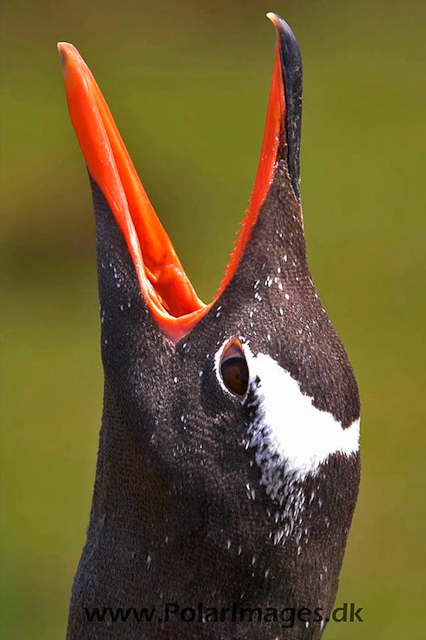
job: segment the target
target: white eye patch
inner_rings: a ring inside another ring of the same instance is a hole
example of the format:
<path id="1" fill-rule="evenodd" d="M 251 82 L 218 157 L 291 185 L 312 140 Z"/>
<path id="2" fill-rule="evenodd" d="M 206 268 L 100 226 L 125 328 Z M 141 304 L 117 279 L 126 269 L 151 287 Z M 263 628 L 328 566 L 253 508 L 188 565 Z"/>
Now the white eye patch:
<path id="1" fill-rule="evenodd" d="M 309 473 L 314 475 L 321 465 L 333 454 L 339 452 L 347 456 L 356 453 L 359 448 L 360 419 L 358 419 L 345 429 L 330 413 L 317 409 L 312 403 L 312 398 L 301 392 L 298 382 L 271 357 L 261 353 L 255 356 L 251 352 L 247 343 L 243 344 L 244 352 L 247 360 L 251 385 L 258 377 L 259 383 L 255 391 L 256 399 L 258 403 L 255 422 L 250 427 L 249 440 L 250 446 L 256 449 L 256 461 L 262 471 L 262 482 L 269 489 L 268 493 L 276 494 L 278 487 L 273 487 L 277 480 L 277 469 L 284 468 L 286 474 L 291 475 L 296 479 L 302 479 Z M 216 371 L 220 381 L 220 371 Z"/>

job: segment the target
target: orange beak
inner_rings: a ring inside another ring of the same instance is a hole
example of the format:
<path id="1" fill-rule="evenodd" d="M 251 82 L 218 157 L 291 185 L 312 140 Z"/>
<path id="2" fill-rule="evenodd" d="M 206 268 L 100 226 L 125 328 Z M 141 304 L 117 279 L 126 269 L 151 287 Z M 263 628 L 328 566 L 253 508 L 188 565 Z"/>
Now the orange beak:
<path id="1" fill-rule="evenodd" d="M 197 296 L 183 269 L 173 246 L 155 212 L 141 183 L 107 105 L 91 72 L 73 45 L 65 43 L 58 44 L 71 120 L 91 176 L 103 194 L 124 236 L 136 270 L 143 296 L 158 325 L 174 344 L 188 333 L 218 298 L 229 282 L 236 270 L 274 175 L 279 149 L 285 142 L 285 104 L 279 38 L 277 38 L 275 60 L 263 142 L 255 184 L 250 203 L 221 285 L 212 303 L 205 305 Z M 275 14 L 271 14 L 271 18 L 277 27 Z"/>

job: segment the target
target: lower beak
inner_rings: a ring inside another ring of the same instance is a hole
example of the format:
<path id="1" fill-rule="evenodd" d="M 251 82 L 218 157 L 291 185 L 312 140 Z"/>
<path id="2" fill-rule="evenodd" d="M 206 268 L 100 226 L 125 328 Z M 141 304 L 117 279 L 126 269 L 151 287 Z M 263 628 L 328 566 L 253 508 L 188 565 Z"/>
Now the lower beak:
<path id="1" fill-rule="evenodd" d="M 284 74 L 282 51 L 284 21 L 274 14 L 268 14 L 277 28 L 277 41 L 274 67 L 262 149 L 255 184 L 246 216 L 243 221 L 241 231 L 224 276 L 221 286 L 212 303 L 205 305 L 197 296 L 185 273 L 171 242 L 157 216 L 141 183 L 107 105 L 91 72 L 75 48 L 69 43 L 58 43 L 64 77 L 67 99 L 72 122 L 91 177 L 102 192 L 124 236 L 136 270 L 143 296 L 160 328 L 175 343 L 190 331 L 193 327 L 208 311 L 228 284 L 235 272 L 273 178 L 276 166 L 283 149 L 287 148 L 286 101 L 283 82 Z"/>

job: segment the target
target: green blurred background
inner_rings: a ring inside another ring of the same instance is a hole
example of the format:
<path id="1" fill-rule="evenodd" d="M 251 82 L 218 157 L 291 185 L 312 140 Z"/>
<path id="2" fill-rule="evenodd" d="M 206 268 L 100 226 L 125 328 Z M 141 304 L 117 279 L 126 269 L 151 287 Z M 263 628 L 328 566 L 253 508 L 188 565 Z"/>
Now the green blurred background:
<path id="1" fill-rule="evenodd" d="M 85 535 L 94 477 L 102 395 L 93 215 L 87 173 L 69 120 L 55 44 L 58 39 L 74 42 L 92 69 L 108 101 L 145 186 L 200 296 L 209 301 L 218 285 L 253 184 L 260 146 L 273 61 L 274 29 L 263 15 L 270 9 L 282 14 L 295 30 L 303 53 L 305 77 L 302 153 L 302 190 L 310 265 L 319 293 L 349 352 L 361 389 L 363 409 L 363 473 L 360 497 L 348 545 L 337 602 L 353 601 L 364 607 L 364 624 L 329 624 L 327 639 L 404 640 L 426 638 L 425 599 L 425 339 L 425 203 L 426 3 L 420 2 L 262 1 L 213 2 L 128 0 L 109 2 L 8 0 L 2 8 L 3 288 L 3 500 L 2 625 L 5 638 L 53 640 L 64 636 L 70 588 Z"/>

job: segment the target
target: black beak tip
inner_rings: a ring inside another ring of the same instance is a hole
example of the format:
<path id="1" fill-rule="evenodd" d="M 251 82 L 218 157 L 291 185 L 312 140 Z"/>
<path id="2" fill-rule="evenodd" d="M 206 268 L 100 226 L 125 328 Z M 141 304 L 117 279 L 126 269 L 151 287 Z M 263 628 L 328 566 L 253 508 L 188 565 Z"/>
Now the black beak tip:
<path id="1" fill-rule="evenodd" d="M 283 33 L 295 39 L 295 37 L 290 27 L 286 21 L 278 14 L 274 12 L 267 12 L 266 16 L 274 25 L 278 33 Z"/>
<path id="2" fill-rule="evenodd" d="M 285 124 L 287 149 L 287 165 L 296 197 L 300 203 L 300 172 L 299 161 L 301 126 L 302 98 L 302 61 L 298 42 L 290 26 L 276 13 L 270 12 L 265 15 L 271 20 L 275 27 L 277 35 L 286 106 L 286 120 Z"/>
<path id="3" fill-rule="evenodd" d="M 301 75 L 302 67 L 301 56 L 299 46 L 295 35 L 290 27 L 284 19 L 277 14 L 272 12 L 265 14 L 271 21 L 274 24 L 279 42 L 282 66 L 283 71 L 286 75 L 291 74 Z"/>

